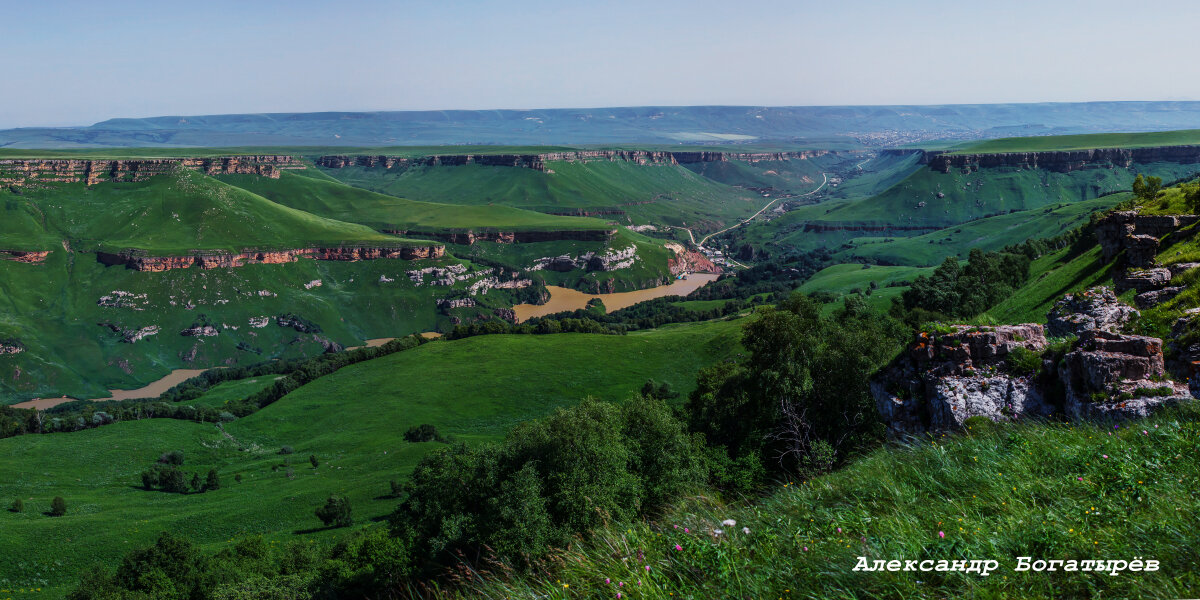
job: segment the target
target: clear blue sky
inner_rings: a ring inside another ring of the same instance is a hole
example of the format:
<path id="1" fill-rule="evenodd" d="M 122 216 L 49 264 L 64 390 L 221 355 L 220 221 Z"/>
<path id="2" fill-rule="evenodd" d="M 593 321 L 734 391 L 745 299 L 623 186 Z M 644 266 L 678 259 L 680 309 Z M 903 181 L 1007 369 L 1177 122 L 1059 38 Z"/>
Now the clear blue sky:
<path id="1" fill-rule="evenodd" d="M 747 105 L 903 104 L 1200 99 L 1200 2 L 1174 1 L 1055 0 L 990 2 L 917 0 L 729 1 L 438 1 L 405 2 L 306 0 L 135 2 L 0 0 L 0 50 L 5 58 L 0 83 L 0 127 L 88 124 L 111 117 L 337 110 L 468 109 L 728 104 Z"/>

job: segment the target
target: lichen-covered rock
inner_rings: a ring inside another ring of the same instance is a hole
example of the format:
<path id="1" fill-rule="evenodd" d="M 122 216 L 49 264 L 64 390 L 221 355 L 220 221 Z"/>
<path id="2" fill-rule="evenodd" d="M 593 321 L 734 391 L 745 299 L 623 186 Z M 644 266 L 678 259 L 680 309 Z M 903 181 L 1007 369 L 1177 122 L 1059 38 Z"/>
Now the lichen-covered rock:
<path id="1" fill-rule="evenodd" d="M 1066 388 L 1066 410 L 1068 415 L 1077 419 L 1098 418 L 1130 418 L 1147 416 L 1157 409 L 1177 403 L 1189 395 L 1187 386 L 1166 380 L 1161 339 L 1151 337 L 1130 335 L 1094 330 L 1083 334 L 1076 350 L 1066 354 L 1061 375 Z"/>
<path id="2" fill-rule="evenodd" d="M 1134 298 L 1135 302 L 1139 308 L 1145 309 L 1153 307 L 1168 301 L 1176 296 L 1186 288 L 1182 286 L 1174 286 L 1146 292 L 1139 294 Z"/>
<path id="3" fill-rule="evenodd" d="M 1132 289 L 1138 293 L 1142 293 L 1163 288 L 1169 284 L 1172 277 L 1170 270 L 1166 268 L 1154 268 L 1139 270 L 1130 270 L 1116 273 L 1113 278 L 1117 294 Z"/>
<path id="4" fill-rule="evenodd" d="M 1058 337 L 1070 335 L 1078 335 L 1087 330 L 1095 329 L 1115 331 L 1139 313 L 1137 310 L 1120 302 L 1109 287 L 1096 287 L 1076 294 L 1068 294 L 1055 303 L 1048 315 L 1047 331 L 1051 336 Z"/>
<path id="5" fill-rule="evenodd" d="M 196 325 L 180 332 L 180 335 L 190 337 L 208 337 L 217 336 L 219 333 L 217 329 L 210 325 Z"/>
<path id="6" fill-rule="evenodd" d="M 956 429 L 961 427 L 966 419 L 975 416 L 983 416 L 995 421 L 1006 421 L 1031 416 L 1045 417 L 1054 413 L 1054 407 L 1045 400 L 1042 393 L 1029 376 L 1012 376 L 1001 372 L 987 376 L 953 377 L 937 378 L 925 384 L 929 394 L 930 423 L 931 429 Z"/>
<path id="7" fill-rule="evenodd" d="M 894 435 L 910 435 L 932 430 L 956 429 L 970 416 L 984 416 L 997 420 L 1012 420 L 1027 416 L 1045 416 L 1053 410 L 1029 377 L 1013 375 L 1005 371 L 1005 358 L 1018 347 L 1039 353 L 1047 345 L 1042 326 L 1037 323 L 991 327 L 957 326 L 949 333 L 921 332 L 905 354 L 888 366 L 872 380 L 870 388 L 878 410 Z"/>

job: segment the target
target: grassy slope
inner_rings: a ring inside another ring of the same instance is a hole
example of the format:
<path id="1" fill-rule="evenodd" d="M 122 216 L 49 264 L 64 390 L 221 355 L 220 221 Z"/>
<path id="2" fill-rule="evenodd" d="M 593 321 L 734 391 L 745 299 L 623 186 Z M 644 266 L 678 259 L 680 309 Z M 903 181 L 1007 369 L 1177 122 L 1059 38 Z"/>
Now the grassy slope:
<path id="1" fill-rule="evenodd" d="M 890 305 L 891 299 L 903 293 L 907 286 L 888 286 L 893 283 L 913 280 L 918 276 L 930 274 L 934 269 L 928 268 L 885 266 L 871 266 L 855 263 L 847 263 L 830 266 L 816 273 L 800 286 L 799 291 L 805 293 L 826 291 L 839 295 L 846 295 L 856 291 L 866 293 L 871 282 L 877 283 L 880 288 L 873 290 L 867 299 L 870 304 L 884 311 Z"/>
<path id="2" fill-rule="evenodd" d="M 254 415 L 225 425 L 226 436 L 210 424 L 163 420 L 127 422 L 71 434 L 33 435 L 0 440 L 0 501 L 25 498 L 25 514 L 0 513 L 0 588 L 47 587 L 54 598 L 75 582 L 80 571 L 96 560 L 111 566 L 128 549 L 149 543 L 163 529 L 182 533 L 206 545 L 219 546 L 236 536 L 261 533 L 273 541 L 332 539 L 341 532 L 309 531 L 319 523 L 311 513 L 330 492 L 349 495 L 358 524 L 391 512 L 396 501 L 385 496 L 390 478 L 402 479 L 422 455 L 440 445 L 404 443 L 400 435 L 410 426 L 429 422 L 460 441 L 475 442 L 498 439 L 516 422 L 539 417 L 588 395 L 617 402 L 630 397 L 649 378 L 667 382 L 686 394 L 698 368 L 731 355 L 737 348 L 738 321 L 685 324 L 630 335 L 485 336 L 450 342 L 442 341 L 347 368 L 298 390 Z M 179 448 L 185 453 L 185 471 L 219 469 L 223 489 L 202 494 L 180 495 L 140 490 L 137 476 L 163 452 Z M 53 519 L 40 514 L 56 494 L 68 499 L 68 516 Z M 260 383 L 234 382 L 212 390 L 208 395 L 227 395 L 229 385 L 251 389 Z M 295 454 L 283 457 L 276 452 L 284 445 L 294 446 Z M 308 455 L 317 454 L 322 466 L 312 469 Z M 214 400 L 206 396 L 195 403 L 208 404 Z"/>
<path id="3" fill-rule="evenodd" d="M 54 184 L 42 189 L 23 189 L 18 193 L 0 190 L 0 205 L 4 206 L 5 216 L 0 221 L 0 248 L 61 249 L 60 240 L 69 239 L 75 249 L 142 249 L 153 255 L 179 254 L 192 249 L 239 251 L 244 248 L 295 248 L 318 244 L 360 244 L 401 245 L 407 242 L 360 225 L 329 219 L 293 209 L 186 169 L 138 183 L 70 184 Z"/>
<path id="4" fill-rule="evenodd" d="M 638 224 L 650 222 L 696 226 L 706 223 L 711 226 L 753 213 L 764 203 L 758 195 L 715 182 L 676 165 L 638 165 L 627 161 L 567 162 L 547 162 L 547 172 L 522 168 L 473 165 L 385 169 L 356 167 L 326 170 L 331 175 L 355 186 L 416 200 L 475 206 L 495 205 L 515 207 L 546 213 L 564 213 L 579 210 L 624 210 L 625 216 L 609 215 L 605 217 Z"/>
<path id="5" fill-rule="evenodd" d="M 863 224 L 877 226 L 898 225 L 942 228 L 993 215 L 1097 198 L 1104 195 L 1127 190 L 1138 171 L 1161 176 L 1168 182 L 1193 175 L 1200 166 L 1171 163 L 1134 165 L 1128 169 L 1087 169 L 1065 173 L 1042 170 L 1004 168 L 979 170 L 966 174 L 957 171 L 942 173 L 926 168 L 918 170 L 903 181 L 879 195 L 833 207 L 828 213 L 817 215 L 813 220 L 819 223 Z"/>
<path id="6" fill-rule="evenodd" d="M 434 300 L 466 287 L 477 278 L 452 286 L 415 286 L 404 273 L 408 270 L 463 262 L 453 258 L 417 261 L 383 260 L 352 262 L 301 260 L 293 263 L 206 270 L 193 268 L 154 273 L 102 266 L 89 254 L 63 252 L 60 247 L 42 265 L 0 261 L 0 339 L 15 337 L 25 344 L 27 352 L 0 356 L 0 403 L 9 403 L 39 395 L 69 395 L 92 398 L 105 397 L 107 388 L 137 388 L 166 374 L 170 369 L 253 363 L 272 357 L 319 353 L 324 349 L 312 336 L 270 323 L 264 328 L 252 328 L 248 319 L 295 312 L 323 328 L 321 335 L 345 345 L 358 345 L 362 340 L 451 327 L 449 318 L 434 310 Z M 132 344 L 121 342 L 118 335 L 97 324 L 103 321 L 134 329 L 157 325 L 161 332 Z M 179 335 L 204 314 L 221 329 L 220 335 L 204 339 Z M 125 309 L 103 306 L 97 302 L 117 290 L 146 296 Z M 510 306 L 514 298 L 502 289 L 477 298 L 489 307 Z M 263 354 L 236 348 L 240 342 Z M 305 288 L 313 280 L 321 280 L 323 285 Z"/>
<path id="7" fill-rule="evenodd" d="M 1008 138 L 989 140 L 956 148 L 953 153 L 994 153 L 1092 149 L 1122 147 L 1145 147 L 1179 145 L 1200 144 L 1200 130 L 1188 130 L 1155 132 L 1088 134 L 1080 135 Z"/>
<path id="8" fill-rule="evenodd" d="M 612 598 L 620 588 L 630 598 L 1061 598 L 1110 597 L 1169 598 L 1194 596 L 1200 580 L 1195 568 L 1200 556 L 1194 537 L 1200 522 L 1195 510 L 1195 484 L 1200 468 L 1192 458 L 1200 432 L 1200 416 L 1194 411 L 1170 414 L 1115 431 L 1108 425 L 1027 424 L 998 427 L 994 431 L 881 449 L 828 476 L 781 486 L 771 497 L 753 505 L 721 506 L 704 497 L 688 502 L 651 522 L 610 529 L 568 551 L 549 577 L 485 583 L 463 594 L 472 598 Z M 1121 574 L 1014 571 L 1020 555 L 1038 560 L 1149 559 L 1161 562 L 1159 572 Z M 988 577 L 962 572 L 853 572 L 860 555 L 870 560 L 999 560 L 1000 568 Z M 737 526 L 721 526 L 724 519 L 734 519 Z M 713 537 L 712 529 L 724 529 L 723 536 Z"/>
<path id="9" fill-rule="evenodd" d="M 400 229 L 415 228 L 426 230 L 496 230 L 507 231 L 536 230 L 590 230 L 611 228 L 598 219 L 555 216 L 503 206 L 457 206 L 448 204 L 410 200 L 369 191 L 326 179 L 285 172 L 277 180 L 245 175 L 225 175 L 219 179 L 284 205 L 315 214 L 367 225 L 377 229 L 390 228 Z"/>
<path id="10" fill-rule="evenodd" d="M 1031 266 L 1031 281 L 987 313 L 1002 323 L 1020 323 L 1027 322 L 1044 323 L 1048 312 L 1055 302 L 1065 294 L 1104 284 L 1111 285 L 1111 265 L 1101 265 L 1100 260 L 1100 250 L 1097 246 L 1075 257 L 1068 257 L 1066 250 L 1050 254 L 1035 260 Z"/>
<path id="11" fill-rule="evenodd" d="M 875 237 L 854 238 L 848 242 L 853 246 L 835 255 L 842 260 L 868 258 L 887 264 L 930 266 L 938 264 L 948 256 L 965 259 L 971 248 L 980 248 L 986 251 L 998 250 L 1008 245 L 1021 243 L 1029 239 L 1052 237 L 1076 228 L 1086 223 L 1093 212 L 1109 209 L 1128 197 L 1129 193 L 1120 193 L 1099 198 L 1023 211 L 981 219 L 918 236 L 885 238 Z"/>

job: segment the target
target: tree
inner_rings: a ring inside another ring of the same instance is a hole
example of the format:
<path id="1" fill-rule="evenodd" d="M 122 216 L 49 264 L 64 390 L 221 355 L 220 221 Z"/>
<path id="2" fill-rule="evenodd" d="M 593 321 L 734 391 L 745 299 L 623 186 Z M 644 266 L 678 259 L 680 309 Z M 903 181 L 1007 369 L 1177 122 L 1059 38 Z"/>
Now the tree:
<path id="1" fill-rule="evenodd" d="M 318 468 L 319 466 L 319 460 L 315 455 L 310 455 L 309 460 L 313 467 L 314 468 Z"/>
<path id="2" fill-rule="evenodd" d="M 1186 209 L 1192 214 L 1196 214 L 1200 213 L 1200 184 L 1184 187 L 1184 197 Z"/>
<path id="3" fill-rule="evenodd" d="M 66 514 L 67 510 L 65 499 L 59 496 L 53 499 L 51 505 L 50 516 L 62 516 Z"/>
<path id="4" fill-rule="evenodd" d="M 1155 199 L 1162 187 L 1162 181 L 1161 177 L 1150 176 L 1148 177 L 1138 173 L 1132 186 L 1132 191 L 1137 198 L 1143 201 L 1149 201 Z"/>
<path id="5" fill-rule="evenodd" d="M 193 473 L 190 483 L 190 487 L 192 491 L 197 492 L 203 491 L 202 485 L 202 481 L 199 473 Z"/>
<path id="6" fill-rule="evenodd" d="M 351 507 L 348 500 L 344 496 L 336 495 L 330 495 L 323 506 L 319 508 L 315 511 L 315 515 L 327 526 L 340 527 L 345 527 L 352 524 Z"/>
<path id="7" fill-rule="evenodd" d="M 220 482 L 218 472 L 214 469 L 210 469 L 207 475 L 204 485 L 204 490 L 216 490 L 220 488 Z"/>

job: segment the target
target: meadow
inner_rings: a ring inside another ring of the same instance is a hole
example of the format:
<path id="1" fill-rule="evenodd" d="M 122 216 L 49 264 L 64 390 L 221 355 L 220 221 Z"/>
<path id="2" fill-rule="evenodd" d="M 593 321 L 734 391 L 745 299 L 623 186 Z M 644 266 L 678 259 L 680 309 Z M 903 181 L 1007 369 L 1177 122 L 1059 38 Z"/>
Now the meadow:
<path id="1" fill-rule="evenodd" d="M 475 443 L 499 439 L 514 425 L 590 397 L 624 402 L 650 378 L 687 394 L 700 367 L 733 356 L 738 350 L 739 320 L 678 325 L 624 336 L 574 334 L 477 337 L 438 342 L 348 367 L 304 387 L 248 417 L 220 425 L 161 419 L 124 422 L 76 433 L 21 436 L 0 441 L 0 502 L 24 499 L 23 513 L 0 512 L 0 589 L 43 589 L 41 594 L 13 595 L 26 598 L 58 597 L 74 584 L 81 571 L 98 562 L 112 566 L 127 550 L 147 544 L 165 529 L 217 548 L 240 536 L 262 535 L 274 545 L 297 539 L 326 544 L 345 533 L 323 529 L 312 513 L 331 492 L 349 496 L 356 522 L 366 525 L 395 509 L 388 480 L 402 480 L 424 454 L 443 445 L 437 442 L 410 443 L 400 435 L 409 427 L 429 423 L 456 442 Z M 201 493 L 180 494 L 142 490 L 138 473 L 151 467 L 163 452 L 183 451 L 185 473 L 218 470 L 222 488 Z M 209 405 L 264 384 L 261 380 L 218 385 L 192 404 Z M 44 516 L 54 495 L 68 500 L 66 517 Z"/>
<path id="2" fill-rule="evenodd" d="M 1198 465 L 1190 458 L 1200 438 L 1200 416 L 1194 406 L 1131 425 L 1028 423 L 1005 425 L 978 424 L 958 435 L 933 437 L 874 450 L 837 472 L 814 479 L 780 481 L 765 499 L 724 503 L 704 494 L 683 499 L 673 508 L 645 522 L 607 528 L 548 559 L 545 573 L 511 579 L 487 578 L 447 597 L 470 598 L 621 598 L 642 599 L 762 598 L 1065 598 L 1106 597 L 1173 598 L 1194 596 L 1200 580 L 1194 569 L 1200 558 L 1195 534 L 1200 520 L 1193 508 Z M 988 575 L 961 571 L 854 571 L 863 556 L 873 568 L 876 561 L 923 561 L 996 560 L 999 566 Z M 1038 560 L 1083 560 L 1157 561 L 1156 571 L 1064 571 L 1065 561 L 1052 571 L 1017 570 L 1019 556 Z"/>

